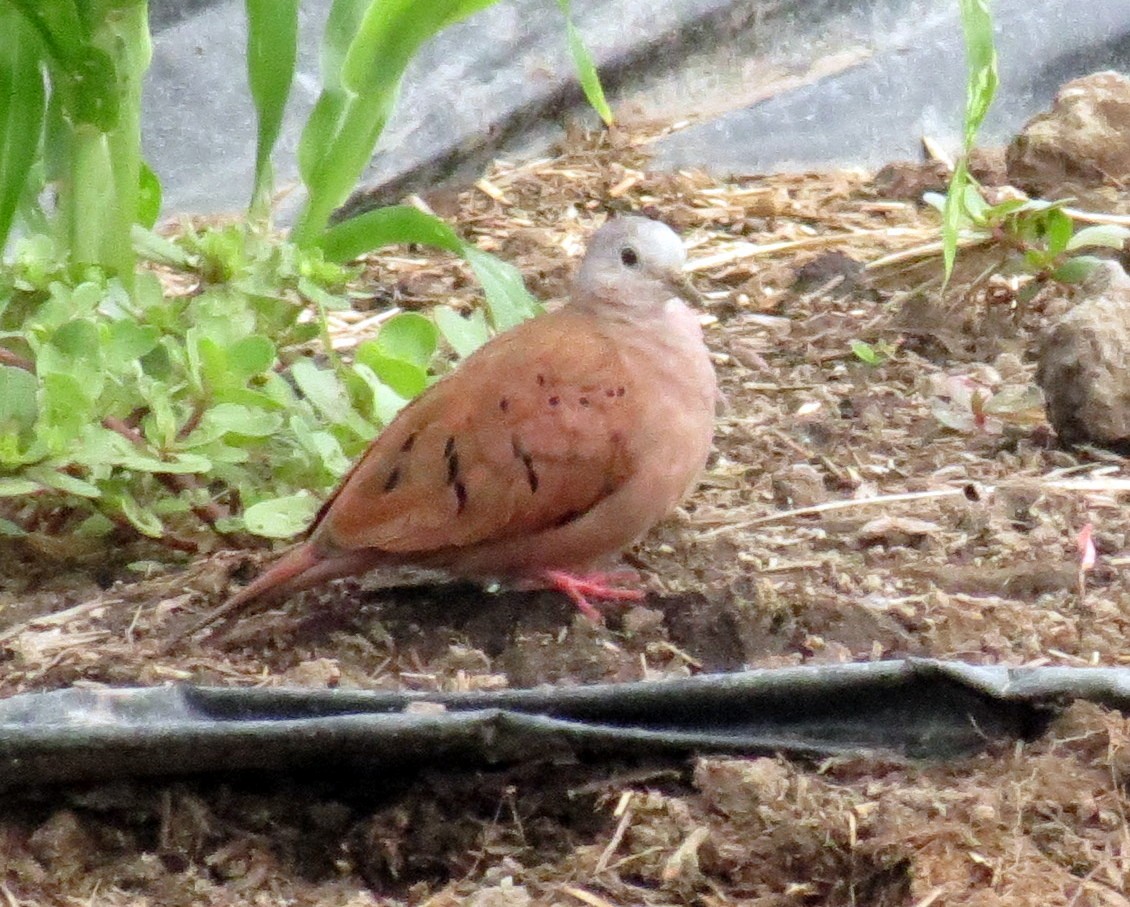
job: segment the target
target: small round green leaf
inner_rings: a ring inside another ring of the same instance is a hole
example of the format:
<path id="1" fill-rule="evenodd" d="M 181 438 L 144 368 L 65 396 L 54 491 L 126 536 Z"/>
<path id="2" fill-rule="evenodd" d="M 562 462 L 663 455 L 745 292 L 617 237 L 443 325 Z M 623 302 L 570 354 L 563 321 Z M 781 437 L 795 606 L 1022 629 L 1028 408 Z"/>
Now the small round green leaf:
<path id="1" fill-rule="evenodd" d="M 308 526 L 320 507 L 320 502 L 307 492 L 300 493 L 262 501 L 248 508 L 244 514 L 244 524 L 246 529 L 253 534 L 268 538 L 289 538 L 301 532 Z"/>
<path id="2" fill-rule="evenodd" d="M 403 312 L 392 317 L 382 325 L 377 335 L 376 342 L 382 352 L 389 357 L 411 363 L 425 369 L 438 346 L 438 331 L 432 320 L 421 314 L 412 312 Z"/>

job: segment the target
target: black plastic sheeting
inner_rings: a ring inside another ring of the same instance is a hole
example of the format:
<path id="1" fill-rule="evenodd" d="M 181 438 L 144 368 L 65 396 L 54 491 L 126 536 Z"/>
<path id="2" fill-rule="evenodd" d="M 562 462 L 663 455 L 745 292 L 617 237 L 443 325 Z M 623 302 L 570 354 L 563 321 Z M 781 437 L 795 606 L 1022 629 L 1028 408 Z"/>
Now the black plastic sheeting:
<path id="1" fill-rule="evenodd" d="M 870 663 L 760 670 L 665 681 L 472 693 L 391 693 L 367 691 L 227 688 L 183 686 L 128 689 L 72 689 L 18 695 L 0 702 L 0 789 L 18 785 L 223 772 L 336 770 L 345 767 L 482 766 L 550 759 L 684 758 L 693 754 L 779 754 L 815 758 L 836 755 L 944 759 L 970 755 L 994 744 L 1039 736 L 1070 701 L 1085 700 L 1130 712 L 1130 669 L 1041 667 L 1014 668 L 913 659 Z"/>

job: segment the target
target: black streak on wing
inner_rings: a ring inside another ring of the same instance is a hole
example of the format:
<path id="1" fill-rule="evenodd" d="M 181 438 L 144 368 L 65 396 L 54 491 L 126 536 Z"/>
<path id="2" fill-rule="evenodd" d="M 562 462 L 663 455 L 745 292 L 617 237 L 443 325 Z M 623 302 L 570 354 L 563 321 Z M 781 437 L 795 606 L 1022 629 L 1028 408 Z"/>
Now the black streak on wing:
<path id="1" fill-rule="evenodd" d="M 512 446 L 515 457 L 521 461 L 525 469 L 527 481 L 530 487 L 531 493 L 536 493 L 539 485 L 539 477 L 534 467 L 533 458 L 523 447 L 517 437 L 512 439 Z"/>

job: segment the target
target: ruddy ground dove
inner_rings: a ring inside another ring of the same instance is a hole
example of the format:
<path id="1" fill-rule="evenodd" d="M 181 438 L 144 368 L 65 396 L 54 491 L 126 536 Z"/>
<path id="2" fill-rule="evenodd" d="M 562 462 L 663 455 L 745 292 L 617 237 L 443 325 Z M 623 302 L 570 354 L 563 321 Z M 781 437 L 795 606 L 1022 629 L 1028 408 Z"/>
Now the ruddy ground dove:
<path id="1" fill-rule="evenodd" d="M 641 592 L 611 585 L 608 574 L 594 572 L 603 560 L 635 542 L 675 507 L 703 470 L 712 439 L 717 382 L 696 314 L 686 303 L 685 254 L 680 238 L 664 224 L 640 216 L 610 220 L 594 234 L 565 305 L 495 337 L 401 411 L 369 447 L 318 514 L 306 540 L 179 638 L 259 600 L 276 600 L 324 582 L 397 562 L 442 569 L 463 578 L 508 580 L 562 590 L 590 618 L 600 618 L 589 600 L 638 600 Z"/>

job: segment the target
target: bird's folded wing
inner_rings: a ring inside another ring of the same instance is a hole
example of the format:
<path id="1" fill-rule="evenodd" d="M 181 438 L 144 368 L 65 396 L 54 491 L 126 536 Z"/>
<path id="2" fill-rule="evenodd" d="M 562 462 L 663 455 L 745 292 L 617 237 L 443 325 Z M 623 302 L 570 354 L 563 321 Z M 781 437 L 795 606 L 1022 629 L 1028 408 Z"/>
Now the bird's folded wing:
<path id="1" fill-rule="evenodd" d="M 587 318 L 562 311 L 529 321 L 485 348 L 407 407 L 373 443 L 322 513 L 313 533 L 339 550 L 374 549 L 404 554 L 467 546 L 542 530 L 574 520 L 622 485 L 633 469 L 628 441 L 632 434 L 633 392 L 631 377 L 612 340 L 595 330 Z"/>

